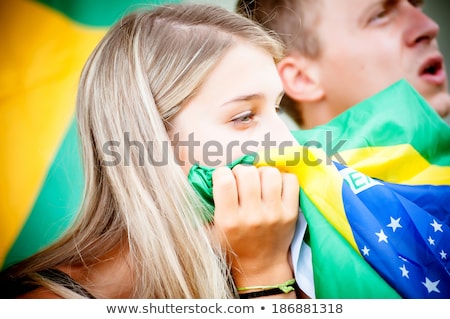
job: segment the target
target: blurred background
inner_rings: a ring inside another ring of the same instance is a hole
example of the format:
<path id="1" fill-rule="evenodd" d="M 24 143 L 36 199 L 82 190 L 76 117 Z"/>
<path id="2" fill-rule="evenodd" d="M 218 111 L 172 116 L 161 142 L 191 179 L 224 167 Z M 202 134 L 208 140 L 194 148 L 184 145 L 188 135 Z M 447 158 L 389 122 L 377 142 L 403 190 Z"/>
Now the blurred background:
<path id="1" fill-rule="evenodd" d="M 151 3 L 190 2 L 213 3 L 234 11 L 236 0 L 184 0 L 178 1 L 138 0 L 0 0 L 0 36 L 2 40 L 0 55 L 0 268 L 28 256 L 54 240 L 70 223 L 79 206 L 83 181 L 74 112 L 78 77 L 86 59 L 111 24 L 123 14 L 139 5 Z M 423 9 L 441 25 L 439 39 L 442 51 L 446 57 L 446 64 L 450 68 L 450 23 L 448 17 L 450 10 L 450 0 L 427 0 Z"/>

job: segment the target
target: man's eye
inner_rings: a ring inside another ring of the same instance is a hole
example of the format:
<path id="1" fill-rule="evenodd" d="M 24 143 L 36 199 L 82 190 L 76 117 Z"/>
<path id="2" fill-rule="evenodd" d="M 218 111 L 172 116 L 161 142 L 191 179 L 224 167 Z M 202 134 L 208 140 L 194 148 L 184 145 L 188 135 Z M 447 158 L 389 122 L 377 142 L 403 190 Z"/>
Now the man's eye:
<path id="1" fill-rule="evenodd" d="M 387 10 L 382 10 L 384 11 L 381 11 L 375 15 L 373 16 L 369 19 L 369 23 L 373 23 L 378 21 L 381 20 L 386 17 L 389 13 Z"/>

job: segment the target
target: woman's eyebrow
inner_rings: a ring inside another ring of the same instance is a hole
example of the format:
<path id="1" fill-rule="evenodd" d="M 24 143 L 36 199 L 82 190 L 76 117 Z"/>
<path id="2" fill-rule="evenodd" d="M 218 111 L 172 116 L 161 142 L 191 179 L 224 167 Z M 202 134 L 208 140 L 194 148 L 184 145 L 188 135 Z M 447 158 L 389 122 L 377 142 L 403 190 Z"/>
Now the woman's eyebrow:
<path id="1" fill-rule="evenodd" d="M 235 97 L 228 101 L 222 104 L 221 107 L 225 106 L 232 103 L 239 102 L 254 100 L 260 99 L 263 98 L 264 94 L 260 93 L 255 93 L 257 94 L 253 94 L 243 95 Z"/>

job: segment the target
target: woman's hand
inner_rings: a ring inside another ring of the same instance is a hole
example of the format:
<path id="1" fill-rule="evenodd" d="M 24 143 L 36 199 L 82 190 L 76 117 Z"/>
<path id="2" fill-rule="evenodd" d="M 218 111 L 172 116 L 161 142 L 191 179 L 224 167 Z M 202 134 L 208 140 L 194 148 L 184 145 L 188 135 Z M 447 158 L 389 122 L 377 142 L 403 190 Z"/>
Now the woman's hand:
<path id="1" fill-rule="evenodd" d="M 230 261 L 236 286 L 241 287 L 274 285 L 282 283 L 294 277 L 289 258 L 289 249 L 293 236 L 298 215 L 299 205 L 299 185 L 295 175 L 280 172 L 276 167 L 261 167 L 238 165 L 232 170 L 225 167 L 216 169 L 213 176 L 213 193 L 215 205 L 214 222 L 214 231 L 221 241 L 222 245 L 227 248 L 227 255 Z M 284 294 L 292 297 L 292 293 Z"/>

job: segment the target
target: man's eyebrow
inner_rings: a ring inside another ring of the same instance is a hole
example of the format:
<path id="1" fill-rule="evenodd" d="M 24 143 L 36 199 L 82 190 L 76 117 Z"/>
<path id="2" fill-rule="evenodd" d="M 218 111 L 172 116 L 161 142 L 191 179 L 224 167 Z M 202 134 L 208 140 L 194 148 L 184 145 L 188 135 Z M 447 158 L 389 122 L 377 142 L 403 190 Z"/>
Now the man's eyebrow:
<path id="1" fill-rule="evenodd" d="M 263 98 L 264 95 L 261 93 L 257 93 L 255 94 L 241 95 L 233 98 L 230 100 L 222 104 L 221 106 L 225 106 L 225 105 L 237 102 L 243 102 L 247 101 L 260 99 Z"/>
<path id="2" fill-rule="evenodd" d="M 400 1 L 398 0 L 385 0 L 384 5 L 385 9 L 390 9 L 396 6 Z"/>

